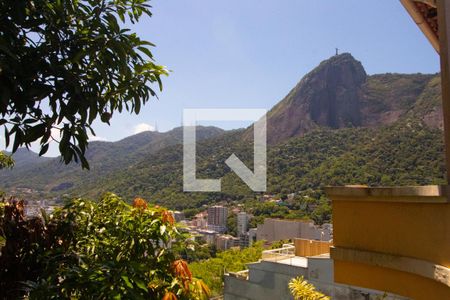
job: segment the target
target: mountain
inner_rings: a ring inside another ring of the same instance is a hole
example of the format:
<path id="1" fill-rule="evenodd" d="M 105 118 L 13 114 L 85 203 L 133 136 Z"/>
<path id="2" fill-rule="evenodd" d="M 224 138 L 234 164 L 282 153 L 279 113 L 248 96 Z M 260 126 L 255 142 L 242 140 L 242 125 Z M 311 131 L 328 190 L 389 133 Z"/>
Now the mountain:
<path id="1" fill-rule="evenodd" d="M 84 185 L 97 180 L 100 178 L 107 177 L 139 160 L 146 155 L 156 152 L 172 145 L 181 143 L 182 139 L 183 131 L 180 127 L 164 133 L 147 131 L 126 138 L 116 142 L 109 142 L 99 141 L 91 142 L 87 151 L 86 156 L 90 164 L 90 171 L 84 170 L 77 164 L 64 165 L 59 158 L 38 158 L 32 161 L 31 158 L 38 155 L 23 149 L 19 149 L 14 156 L 16 160 L 16 167 L 12 170 L 0 170 L 0 187 L 8 190 L 14 187 L 26 187 L 37 191 L 60 193 L 64 192 L 69 189 L 83 189 Z M 200 140 L 210 138 L 223 132 L 221 128 L 197 126 L 197 139 Z M 26 157 L 26 163 L 18 160 L 22 157 Z"/>
<path id="2" fill-rule="evenodd" d="M 302 136 L 311 131 L 320 127 L 326 127 L 335 129 L 351 127 L 368 126 L 379 126 L 391 124 L 404 117 L 412 110 L 421 97 L 430 93 L 429 89 L 440 89 L 439 76 L 435 75 L 411 74 L 383 74 L 368 76 L 361 63 L 348 53 L 344 53 L 332 57 L 322 62 L 319 66 L 303 77 L 301 81 L 277 104 L 267 113 L 268 141 L 272 145 L 294 137 Z M 442 127 L 442 119 L 441 114 L 430 111 L 422 111 L 418 118 L 433 120 L 433 126 Z M 244 135 L 248 138 L 252 136 L 251 129 Z"/>
<path id="3" fill-rule="evenodd" d="M 431 128 L 420 122 L 407 120 L 376 128 L 363 127 L 337 129 L 319 128 L 301 137 L 293 137 L 286 142 L 268 147 L 268 193 L 282 195 L 309 190 L 317 191 L 320 199 L 321 189 L 324 185 L 368 184 L 373 186 L 386 185 L 413 185 L 444 184 L 445 164 L 444 166 L 442 131 Z M 139 196 L 173 209 L 200 208 L 211 203 L 230 201 L 246 202 L 252 200 L 258 194 L 251 191 L 234 172 L 230 172 L 224 162 L 233 152 L 248 166 L 252 168 L 253 152 L 252 145 L 241 140 L 243 130 L 235 130 L 197 143 L 197 178 L 222 179 L 222 191 L 218 193 L 183 193 L 183 152 L 182 145 L 174 145 L 154 153 L 148 154 L 128 167 L 107 176 L 86 183 L 82 189 L 76 188 L 65 190 L 72 195 L 98 197 L 103 191 L 111 191 L 131 201 L 134 197 Z"/>
<path id="4" fill-rule="evenodd" d="M 320 192 L 322 185 L 333 184 L 407 185 L 444 183 L 444 175 L 441 108 L 440 103 L 440 80 L 438 74 L 385 74 L 367 75 L 362 64 L 346 52 L 326 60 L 308 74 L 276 105 L 267 113 L 268 139 L 268 193 L 285 194 L 312 189 Z M 29 161 L 11 170 L 0 170 L 0 188 L 17 193 L 17 187 L 32 189 L 33 193 L 28 193 L 26 197 L 52 197 L 59 198 L 63 195 L 95 197 L 105 191 L 111 191 L 129 199 L 140 196 L 175 209 L 198 208 L 205 204 L 221 201 L 244 201 L 255 198 L 255 194 L 223 163 L 233 152 L 251 168 L 253 163 L 252 127 L 240 130 L 225 131 L 212 127 L 198 127 L 197 178 L 222 178 L 222 193 L 184 193 L 182 183 L 182 127 L 165 133 L 147 132 L 132 136 L 117 142 L 92 142 L 87 155 L 92 171 L 82 171 L 78 165 L 65 166 L 60 164 L 58 159 L 40 162 Z"/>
<path id="5" fill-rule="evenodd" d="M 15 168 L 20 169 L 28 166 L 32 166 L 36 164 L 42 163 L 42 162 L 51 160 L 51 158 L 43 157 L 38 157 L 40 156 L 36 153 L 32 151 L 25 148 L 20 148 L 12 155 L 15 162 Z M 6 154 L 11 155 L 11 153 L 5 152 Z"/>

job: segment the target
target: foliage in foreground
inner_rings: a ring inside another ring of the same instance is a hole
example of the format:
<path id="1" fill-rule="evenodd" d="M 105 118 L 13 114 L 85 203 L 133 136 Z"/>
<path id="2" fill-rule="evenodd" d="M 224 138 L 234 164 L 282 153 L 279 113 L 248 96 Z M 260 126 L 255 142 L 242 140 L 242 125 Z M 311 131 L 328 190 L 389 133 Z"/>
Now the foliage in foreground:
<path id="1" fill-rule="evenodd" d="M 9 156 L 5 154 L 1 151 L 0 152 L 0 169 L 7 168 L 12 168 L 14 166 L 14 162 L 12 158 Z"/>
<path id="2" fill-rule="evenodd" d="M 222 293 L 223 287 L 223 275 L 227 272 L 237 272 L 246 269 L 246 264 L 249 263 L 258 261 L 261 257 L 263 249 L 263 242 L 258 242 L 250 247 L 241 250 L 236 248 L 217 253 L 217 257 L 202 261 L 192 263 L 191 266 L 192 273 L 197 277 L 202 279 L 211 289 L 212 295 L 218 295 Z"/>
<path id="3" fill-rule="evenodd" d="M 160 207 L 149 207 L 143 199 L 136 198 L 132 207 L 113 194 L 106 194 L 99 202 L 77 199 L 48 217 L 27 219 L 24 215 L 23 201 L 3 202 L 1 208 L 1 236 L 5 238 L 7 244 L 1 249 L 0 264 L 0 298 L 14 299 L 28 294 L 30 299 L 198 299 L 208 299 L 209 288 L 200 280 L 194 278 L 185 261 L 178 258 L 176 252 L 172 250 L 171 245 L 181 242 L 183 238 L 177 230 L 172 213 Z"/>
<path id="4" fill-rule="evenodd" d="M 142 16 L 151 16 L 150 6 L 147 0 L 75 0 L 53 1 L 4 0 L 0 2 L 0 89 L 3 97 L 0 103 L 0 126 L 4 125 L 6 145 L 8 146 L 10 137 L 15 139 L 11 146 L 13 154 L 21 145 L 30 146 L 31 142 L 39 141 L 41 146 L 41 155 L 47 151 L 50 143 L 55 137 L 55 131 L 60 133 L 59 150 L 63 160 L 66 164 L 73 160 L 80 160 L 83 167 L 88 168 L 85 154 L 89 134 L 95 135 L 91 127 L 95 119 L 108 124 L 114 112 L 121 112 L 125 110 L 138 114 L 141 108 L 151 97 L 157 95 L 150 85 L 156 82 L 161 90 L 161 76 L 167 74 L 165 68 L 154 63 L 150 48 L 153 44 L 140 38 L 126 27 L 127 24 L 138 22 Z"/>
<path id="5" fill-rule="evenodd" d="M 295 300 L 330 300 L 331 298 L 317 291 L 313 285 L 304 280 L 303 276 L 299 277 L 297 277 L 292 279 L 289 283 L 289 288 Z"/>

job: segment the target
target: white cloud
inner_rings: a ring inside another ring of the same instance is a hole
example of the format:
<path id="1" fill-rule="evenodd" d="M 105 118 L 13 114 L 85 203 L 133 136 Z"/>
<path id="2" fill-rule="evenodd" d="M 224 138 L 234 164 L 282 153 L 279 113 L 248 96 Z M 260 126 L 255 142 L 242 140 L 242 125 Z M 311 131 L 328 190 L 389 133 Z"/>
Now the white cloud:
<path id="1" fill-rule="evenodd" d="M 155 131 L 155 127 L 152 125 L 145 123 L 141 123 L 133 127 L 133 133 L 136 134 L 147 131 Z"/>
<path id="2" fill-rule="evenodd" d="M 89 135 L 89 141 L 108 141 L 108 139 L 103 137 L 97 136 L 93 136 Z"/>

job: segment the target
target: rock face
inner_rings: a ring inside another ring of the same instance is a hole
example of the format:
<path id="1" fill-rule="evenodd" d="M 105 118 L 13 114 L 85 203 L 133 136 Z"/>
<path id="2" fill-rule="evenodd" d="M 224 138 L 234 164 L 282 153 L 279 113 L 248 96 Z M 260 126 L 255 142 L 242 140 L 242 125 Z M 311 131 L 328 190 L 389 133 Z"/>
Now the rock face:
<path id="1" fill-rule="evenodd" d="M 302 98 L 309 103 L 309 116 L 316 124 L 333 128 L 339 128 L 347 126 L 357 126 L 361 125 L 359 101 L 359 97 L 361 85 L 366 81 L 366 74 L 360 62 L 354 60 L 350 54 L 342 54 L 322 63 L 316 70 L 302 81 L 299 88 L 300 92 L 295 95 L 294 101 L 300 101 Z"/>
<path id="2" fill-rule="evenodd" d="M 404 118 L 410 117 L 422 119 L 428 126 L 441 127 L 442 119 L 439 108 L 440 86 L 438 75 L 410 74 L 381 74 L 368 76 L 361 63 L 348 53 L 334 56 L 324 61 L 317 67 L 309 73 L 290 91 L 291 92 L 267 113 L 268 144 L 276 144 L 296 136 L 301 136 L 318 127 L 325 127 L 337 129 L 346 127 L 375 126 L 390 124 Z M 251 128 L 244 135 L 245 139 L 251 137 Z"/>
<path id="3" fill-rule="evenodd" d="M 368 78 L 361 63 L 353 58 L 351 54 L 345 53 L 333 57 L 323 62 L 315 69 L 304 77 L 291 92 L 268 113 L 268 135 L 269 143 L 273 144 L 293 136 L 303 135 L 318 125 L 334 128 L 339 128 L 351 126 L 358 126 L 362 125 L 360 104 L 361 88 Z"/>

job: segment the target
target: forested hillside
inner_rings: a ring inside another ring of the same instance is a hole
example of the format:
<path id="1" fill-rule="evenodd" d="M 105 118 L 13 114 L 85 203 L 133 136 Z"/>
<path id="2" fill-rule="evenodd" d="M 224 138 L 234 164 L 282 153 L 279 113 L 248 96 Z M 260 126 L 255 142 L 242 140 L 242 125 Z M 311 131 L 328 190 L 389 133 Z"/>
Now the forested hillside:
<path id="1" fill-rule="evenodd" d="M 90 144 L 86 156 L 90 163 L 90 171 L 82 170 L 80 166 L 74 163 L 68 166 L 61 163 L 59 158 L 52 159 L 44 157 L 38 158 L 38 155 L 25 149 L 20 149 L 13 157 L 16 162 L 16 167 L 12 170 L 1 170 L 0 175 L 0 188 L 9 189 L 17 187 L 24 187 L 34 189 L 39 197 L 53 193 L 57 195 L 71 189 L 83 190 L 85 185 L 104 177 L 110 176 L 140 160 L 145 155 L 157 152 L 167 147 L 181 143 L 183 131 L 180 127 L 164 133 L 146 131 L 126 138 L 116 142 L 95 141 Z M 215 127 L 206 127 L 198 126 L 197 131 L 197 140 L 210 138 L 223 132 L 223 130 Z"/>
<path id="2" fill-rule="evenodd" d="M 443 141 L 440 130 L 428 128 L 422 124 L 413 122 L 404 122 L 379 129 L 361 128 L 353 128 L 337 130 L 319 129 L 303 137 L 290 140 L 286 143 L 270 148 L 268 154 L 268 193 L 284 195 L 308 189 L 318 190 L 327 185 L 366 184 L 374 186 L 381 185 L 418 185 L 444 183 Z M 224 162 L 233 151 L 248 165 L 252 165 L 252 147 L 240 142 L 237 138 L 239 131 L 226 135 L 228 142 L 218 143 L 219 140 L 224 141 L 224 137 L 204 141 L 198 149 L 198 178 L 222 178 L 222 193 L 182 193 L 182 146 L 174 146 L 157 153 L 149 155 L 131 167 L 101 181 L 86 186 L 86 191 L 90 194 L 99 193 L 103 190 L 110 190 L 126 197 L 131 197 L 137 194 L 172 208 L 180 209 L 197 207 L 213 201 L 230 200 L 250 200 L 256 196 L 235 174 L 230 172 Z M 234 147 L 230 146 L 234 140 Z"/>

